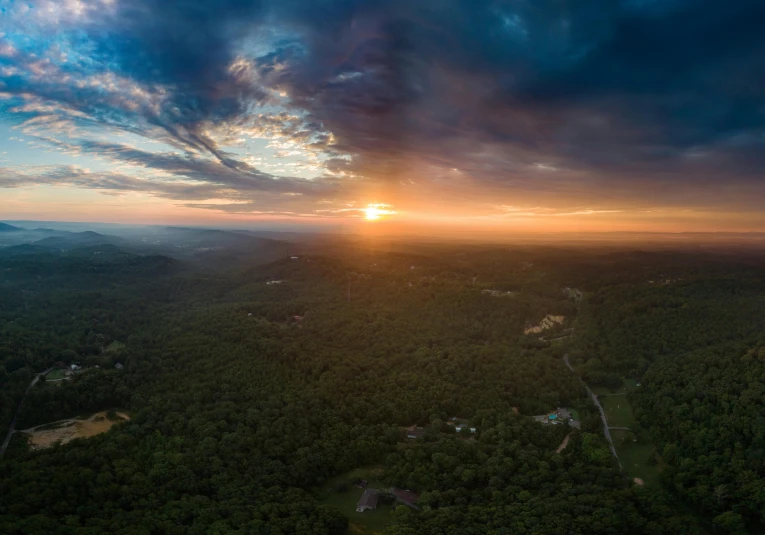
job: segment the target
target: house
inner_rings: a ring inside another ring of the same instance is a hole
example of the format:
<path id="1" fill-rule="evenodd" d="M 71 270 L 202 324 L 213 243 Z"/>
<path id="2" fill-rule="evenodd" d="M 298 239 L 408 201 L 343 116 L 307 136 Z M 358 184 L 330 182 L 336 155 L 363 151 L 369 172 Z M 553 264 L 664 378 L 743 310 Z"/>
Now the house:
<path id="1" fill-rule="evenodd" d="M 71 368 L 72 371 L 76 371 L 80 369 L 80 366 L 76 364 L 71 364 L 70 368 Z"/>
<path id="2" fill-rule="evenodd" d="M 558 425 L 563 424 L 567 422 L 571 427 L 580 428 L 581 423 L 577 420 L 574 419 L 569 409 L 558 407 L 555 412 L 542 415 L 533 416 L 534 419 L 540 423 Z"/>
<path id="3" fill-rule="evenodd" d="M 297 260 L 300 258 L 297 256 L 292 256 L 290 257 L 292 261 Z"/>
<path id="4" fill-rule="evenodd" d="M 571 414 L 569 410 L 565 408 L 561 408 L 559 407 L 556 412 L 559 418 L 564 419 L 562 420 L 567 420 L 571 419 Z"/>
<path id="5" fill-rule="evenodd" d="M 272 281 L 267 281 L 266 284 L 269 285 L 280 284 L 284 281 L 280 280 L 270 280 Z"/>
<path id="6" fill-rule="evenodd" d="M 379 500 L 379 492 L 374 489 L 366 489 L 363 494 L 361 498 L 357 504 L 356 511 L 359 512 L 363 512 L 369 509 L 374 509 L 377 507 Z"/>
<path id="7" fill-rule="evenodd" d="M 122 364 L 118 362 L 118 363 L 115 364 L 115 368 L 119 370 L 123 369 L 124 368 L 123 364 Z"/>
<path id="8" fill-rule="evenodd" d="M 413 509 L 418 510 L 420 509 L 415 505 L 419 498 L 418 494 L 408 490 L 394 488 L 389 492 L 395 497 L 397 501 Z"/>
<path id="9" fill-rule="evenodd" d="M 425 433 L 424 429 L 416 426 L 412 426 L 407 429 L 407 438 L 412 439 L 422 438 Z"/>
<path id="10" fill-rule="evenodd" d="M 462 431 L 464 429 L 469 428 L 470 432 L 472 433 L 476 433 L 476 428 L 474 427 L 469 427 L 465 424 L 460 424 L 455 427 L 455 429 L 458 433 Z"/>
<path id="11" fill-rule="evenodd" d="M 366 489 L 368 485 L 368 481 L 363 479 L 355 483 L 355 485 L 357 488 Z"/>

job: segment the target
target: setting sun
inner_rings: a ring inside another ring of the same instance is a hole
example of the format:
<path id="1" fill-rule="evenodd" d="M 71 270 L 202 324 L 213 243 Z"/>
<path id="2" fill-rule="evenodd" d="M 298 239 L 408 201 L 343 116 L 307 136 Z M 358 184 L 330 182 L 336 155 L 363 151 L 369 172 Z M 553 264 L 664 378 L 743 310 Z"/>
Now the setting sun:
<path id="1" fill-rule="evenodd" d="M 368 221 L 380 220 L 382 216 L 394 214 L 397 212 L 384 208 L 389 205 L 381 204 L 370 204 L 365 208 L 363 210 L 365 219 Z"/>
<path id="2" fill-rule="evenodd" d="M 381 215 L 381 211 L 375 206 L 370 206 L 365 209 L 365 218 L 368 220 L 375 220 L 379 219 Z"/>

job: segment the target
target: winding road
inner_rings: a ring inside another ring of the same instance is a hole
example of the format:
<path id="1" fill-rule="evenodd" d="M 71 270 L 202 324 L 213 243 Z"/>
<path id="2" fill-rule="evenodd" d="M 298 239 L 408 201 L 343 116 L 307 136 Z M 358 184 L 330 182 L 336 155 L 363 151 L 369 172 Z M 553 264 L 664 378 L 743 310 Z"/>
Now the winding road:
<path id="1" fill-rule="evenodd" d="M 603 409 L 596 395 L 591 390 L 584 380 L 583 380 L 577 375 L 591 397 L 593 401 L 599 410 L 603 424 L 604 435 L 608 442 L 612 453 L 619 465 L 620 469 L 623 467 L 618 456 L 610 434 L 608 423 Z M 571 365 L 568 358 L 568 354 L 564 354 L 564 361 L 567 367 L 576 375 L 574 368 Z"/>
<path id="2" fill-rule="evenodd" d="M 24 394 L 18 404 L 4 441 L 0 447 L 0 458 L 4 455 L 14 432 L 17 419 L 21 409 L 22 404 L 27 395 L 34 385 L 39 381 L 40 377 L 45 375 L 54 369 L 54 366 L 44 371 L 37 374 L 28 386 Z"/>

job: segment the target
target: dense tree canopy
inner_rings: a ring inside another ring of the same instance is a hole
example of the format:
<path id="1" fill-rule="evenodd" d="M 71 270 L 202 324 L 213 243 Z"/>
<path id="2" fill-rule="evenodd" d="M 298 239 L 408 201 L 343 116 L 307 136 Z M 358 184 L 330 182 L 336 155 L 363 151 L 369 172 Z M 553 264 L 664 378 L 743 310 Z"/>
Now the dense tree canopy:
<path id="1" fill-rule="evenodd" d="M 315 490 L 333 477 L 360 466 L 380 465 L 384 482 L 421 493 L 420 512 L 398 507 L 386 534 L 697 534 L 707 529 L 736 534 L 754 526 L 762 510 L 762 420 L 751 408 L 760 398 L 762 345 L 746 345 L 759 324 L 748 316 L 760 310 L 758 279 L 721 279 L 715 267 L 677 285 L 650 285 L 643 278 L 666 268 L 667 259 L 575 256 L 554 250 L 476 250 L 467 255 L 436 247 L 402 251 L 328 251 L 256 266 L 241 264 L 225 271 L 109 250 L 62 259 L 37 252 L 0 256 L 0 267 L 15 274 L 0 287 L 0 350 L 3 422 L 6 426 L 33 375 L 58 363 L 80 363 L 84 369 L 67 381 L 41 381 L 26 397 L 19 413 L 17 430 L 112 407 L 129 411 L 131 419 L 98 436 L 40 450 L 29 450 L 18 432 L 0 466 L 0 533 L 181 533 L 344 534 L 349 519 L 320 501 Z M 599 418 L 578 377 L 566 368 L 561 357 L 570 342 L 574 362 L 590 382 L 632 374 L 646 385 L 634 398 L 641 425 L 656 435 L 667 489 L 637 487 L 621 473 L 602 437 Z M 582 430 L 541 425 L 528 417 L 559 406 L 577 407 L 582 415 Z M 564 315 L 567 321 L 542 334 L 522 334 L 548 314 Z M 476 435 L 461 436 L 444 422 L 458 416 L 477 428 Z M 423 439 L 407 440 L 403 428 L 414 424 L 427 429 Z M 707 525 L 674 499 L 681 498 L 709 516 Z M 45 263 L 76 262 L 77 269 L 40 270 Z M 579 302 L 561 290 L 576 283 L 586 296 Z M 716 312 L 737 325 L 723 330 L 712 318 Z M 570 444 L 559 454 L 554 450 L 570 432 Z M 572 333 L 575 337 L 552 343 L 547 339 Z M 721 298 L 731 306 L 714 310 Z M 570 270 L 559 263 L 572 258 Z"/>

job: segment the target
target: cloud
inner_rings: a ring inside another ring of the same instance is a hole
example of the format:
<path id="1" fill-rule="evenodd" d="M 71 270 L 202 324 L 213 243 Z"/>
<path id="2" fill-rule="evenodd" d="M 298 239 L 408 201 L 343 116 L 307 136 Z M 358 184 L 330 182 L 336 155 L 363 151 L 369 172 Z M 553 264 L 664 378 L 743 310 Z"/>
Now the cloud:
<path id="1" fill-rule="evenodd" d="M 442 202 L 453 210 L 484 207 L 489 199 L 552 207 L 557 213 L 583 215 L 657 206 L 732 207 L 762 201 L 765 139 L 765 36 L 758 25 L 765 17 L 765 4 L 756 0 L 742 0 L 732 7 L 712 0 L 533 2 L 486 0 L 238 0 L 169 2 L 161 0 L 34 0 L 6 5 L 7 22 L 0 37 L 0 107 L 30 135 L 46 146 L 73 154 L 97 155 L 113 164 L 137 167 L 167 179 L 131 182 L 124 177 L 71 178 L 82 187 L 129 185 L 165 197 L 208 194 L 233 200 L 229 208 L 207 202 L 208 209 L 267 211 L 266 201 L 275 211 L 320 214 L 322 200 L 396 203 Z M 249 154 L 251 139 L 267 139 L 269 154 Z M 120 135 L 151 141 L 151 148 L 115 141 Z M 193 184 L 172 189 L 174 182 Z"/>

